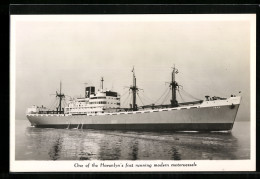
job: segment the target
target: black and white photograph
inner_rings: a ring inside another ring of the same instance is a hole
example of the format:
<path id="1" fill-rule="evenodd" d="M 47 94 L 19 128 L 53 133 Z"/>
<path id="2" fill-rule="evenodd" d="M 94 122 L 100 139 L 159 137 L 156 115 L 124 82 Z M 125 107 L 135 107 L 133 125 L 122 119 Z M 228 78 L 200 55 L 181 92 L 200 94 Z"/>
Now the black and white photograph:
<path id="1" fill-rule="evenodd" d="M 13 172 L 48 171 L 79 171 L 83 172 L 94 171 L 255 171 L 255 92 L 256 16 L 252 14 L 192 14 L 126 15 L 11 15 L 10 60 L 11 91 L 10 122 L 10 167 Z"/>

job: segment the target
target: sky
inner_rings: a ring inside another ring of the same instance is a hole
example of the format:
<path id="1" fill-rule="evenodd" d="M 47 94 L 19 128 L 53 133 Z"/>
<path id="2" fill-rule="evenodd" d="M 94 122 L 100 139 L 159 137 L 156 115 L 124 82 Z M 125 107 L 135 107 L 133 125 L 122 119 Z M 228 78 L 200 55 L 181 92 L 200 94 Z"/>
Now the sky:
<path id="1" fill-rule="evenodd" d="M 15 67 L 11 75 L 15 75 L 15 107 L 16 119 L 25 119 L 26 108 L 35 105 L 53 106 L 55 99 L 55 93 L 59 88 L 60 81 L 62 81 L 62 91 L 67 95 L 73 97 L 83 96 L 85 84 L 96 86 L 100 90 L 100 79 L 104 76 L 104 89 L 118 91 L 122 96 L 121 104 L 129 106 L 130 99 L 128 87 L 132 84 L 132 70 L 134 65 L 137 82 L 137 86 L 141 89 L 137 101 L 139 105 L 152 103 L 160 98 L 169 87 L 168 83 L 171 79 L 171 73 L 174 63 L 179 72 L 176 76 L 176 80 L 183 88 L 187 92 L 198 99 L 204 99 L 206 95 L 213 96 L 228 97 L 232 94 L 238 95 L 241 90 L 242 102 L 238 113 L 237 120 L 249 120 L 250 112 L 250 49 L 253 45 L 250 41 L 250 21 L 245 18 L 232 18 L 236 15 L 216 15 L 212 16 L 206 15 L 195 16 L 167 15 L 150 16 L 138 15 L 134 17 L 130 15 L 106 16 L 76 15 L 78 16 L 24 16 L 20 19 L 13 16 L 12 21 L 11 46 Z M 195 100 L 181 93 L 181 97 L 177 94 L 178 102 Z M 165 98 L 167 104 L 171 98 Z"/>

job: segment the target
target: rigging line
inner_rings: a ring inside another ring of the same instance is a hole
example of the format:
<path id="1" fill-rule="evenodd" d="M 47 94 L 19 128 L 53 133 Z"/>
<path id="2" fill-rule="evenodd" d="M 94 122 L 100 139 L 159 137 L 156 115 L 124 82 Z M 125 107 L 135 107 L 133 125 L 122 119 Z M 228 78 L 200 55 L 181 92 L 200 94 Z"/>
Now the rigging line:
<path id="1" fill-rule="evenodd" d="M 195 98 L 194 97 L 183 89 L 181 89 L 185 96 L 187 96 L 191 98 Z"/>
<path id="2" fill-rule="evenodd" d="M 55 101 L 53 99 L 48 105 L 47 107 L 51 109 L 53 104 Z"/>
<path id="3" fill-rule="evenodd" d="M 56 108 L 58 101 L 56 99 L 52 107 L 52 109 L 56 110 Z"/>
<path id="4" fill-rule="evenodd" d="M 67 102 L 68 98 L 64 98 L 64 102 L 66 105 L 66 107 L 68 103 Z"/>
<path id="5" fill-rule="evenodd" d="M 163 105 L 167 99 L 168 101 L 169 99 L 170 93 L 170 89 L 164 101 L 163 100 Z"/>
<path id="6" fill-rule="evenodd" d="M 182 96 L 179 90 L 178 91 L 179 95 L 181 98 L 184 103 L 185 101 Z"/>
<path id="7" fill-rule="evenodd" d="M 149 101 L 144 98 L 143 99 L 146 104 L 153 104 L 153 101 Z"/>
<path id="8" fill-rule="evenodd" d="M 154 101 L 148 97 L 144 93 L 141 93 L 143 95 L 144 98 L 148 99 L 148 100 L 145 100 L 150 103 L 150 102 L 153 103 Z M 148 101 L 149 100 L 149 101 Z"/>
<path id="9" fill-rule="evenodd" d="M 127 101 L 130 95 L 129 93 L 128 96 L 127 96 L 122 104 L 122 106 L 125 105 L 125 104 Z"/>
<path id="10" fill-rule="evenodd" d="M 199 99 L 193 96 L 187 92 L 183 89 L 182 89 L 185 94 L 192 98 L 198 100 L 202 100 L 200 99 Z"/>
<path id="11" fill-rule="evenodd" d="M 56 106 L 56 101 L 57 103 L 56 99 L 55 99 L 50 108 L 51 109 L 55 108 L 53 107 Z"/>
<path id="12" fill-rule="evenodd" d="M 143 98 L 143 100 L 144 100 L 148 103 L 153 103 L 153 101 L 148 98 L 141 93 Z"/>
<path id="13" fill-rule="evenodd" d="M 184 100 L 179 90 L 178 89 L 178 93 L 182 101 L 183 103 L 184 101 Z"/>
<path id="14" fill-rule="evenodd" d="M 195 99 L 197 98 L 195 98 L 189 94 L 185 91 L 183 91 L 184 94 L 190 98 Z"/>
<path id="15" fill-rule="evenodd" d="M 55 108 L 57 101 L 57 99 L 55 99 L 51 107 L 52 109 Z"/>
<path id="16" fill-rule="evenodd" d="M 129 100 L 130 97 L 131 99 L 131 94 L 129 93 L 125 101 L 126 106 Z"/>
<path id="17" fill-rule="evenodd" d="M 138 93 L 137 92 L 137 96 L 138 96 L 140 100 L 144 107 L 144 104 L 140 97 Z"/>
<path id="18" fill-rule="evenodd" d="M 167 94 L 161 104 L 162 105 L 168 97 L 170 93 L 170 89 Z"/>
<path id="19" fill-rule="evenodd" d="M 51 106 L 53 102 L 53 101 L 50 100 L 50 101 L 47 106 L 48 108 L 51 107 Z"/>
<path id="20" fill-rule="evenodd" d="M 120 96 L 122 97 L 126 94 L 127 94 L 128 91 L 124 91 L 126 92 Z"/>
<path id="21" fill-rule="evenodd" d="M 66 101 L 64 99 L 62 102 L 63 104 L 64 109 L 67 105 Z"/>
<path id="22" fill-rule="evenodd" d="M 57 98 L 55 96 L 53 99 L 50 107 L 52 107 L 50 109 L 54 108 L 55 106 L 56 108 L 57 102 Z"/>
<path id="23" fill-rule="evenodd" d="M 157 99 L 154 103 L 156 104 L 166 93 L 169 88 L 167 87 L 166 89 L 159 99 Z"/>
<path id="24" fill-rule="evenodd" d="M 166 93 L 168 89 L 167 87 L 166 89 L 160 97 L 159 99 L 158 99 L 154 102 L 155 104 L 161 100 L 161 99 Z"/>
<path id="25" fill-rule="evenodd" d="M 132 105 L 132 92 L 130 95 L 129 101 L 128 105 L 129 104 L 128 106 L 130 106 L 131 103 Z"/>

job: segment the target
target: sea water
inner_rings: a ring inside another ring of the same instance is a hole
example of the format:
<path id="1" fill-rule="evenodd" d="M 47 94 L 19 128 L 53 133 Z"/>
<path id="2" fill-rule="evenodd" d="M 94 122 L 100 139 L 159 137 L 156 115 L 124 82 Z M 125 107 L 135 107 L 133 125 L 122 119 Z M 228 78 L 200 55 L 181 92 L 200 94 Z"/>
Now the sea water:
<path id="1" fill-rule="evenodd" d="M 235 122 L 232 132 L 148 132 L 96 130 L 84 129 L 63 129 L 41 128 L 31 127 L 27 120 L 15 120 L 15 160 L 238 160 L 250 158 L 250 122 Z"/>

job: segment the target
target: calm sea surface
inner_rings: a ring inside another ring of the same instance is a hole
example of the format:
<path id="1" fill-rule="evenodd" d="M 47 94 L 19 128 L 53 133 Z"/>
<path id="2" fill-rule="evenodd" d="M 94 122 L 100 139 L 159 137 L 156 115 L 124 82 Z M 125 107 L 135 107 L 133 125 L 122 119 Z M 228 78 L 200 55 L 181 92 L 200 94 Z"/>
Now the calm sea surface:
<path id="1" fill-rule="evenodd" d="M 70 129 L 61 129 L 37 128 L 31 127 L 29 122 L 24 120 L 16 120 L 15 143 L 15 159 L 18 160 L 225 160 L 246 159 L 250 159 L 250 122 L 236 122 L 231 133 L 216 132 L 212 133 L 162 132 L 144 132 L 122 131 L 112 131 L 92 130 L 86 129 L 82 130 Z"/>

